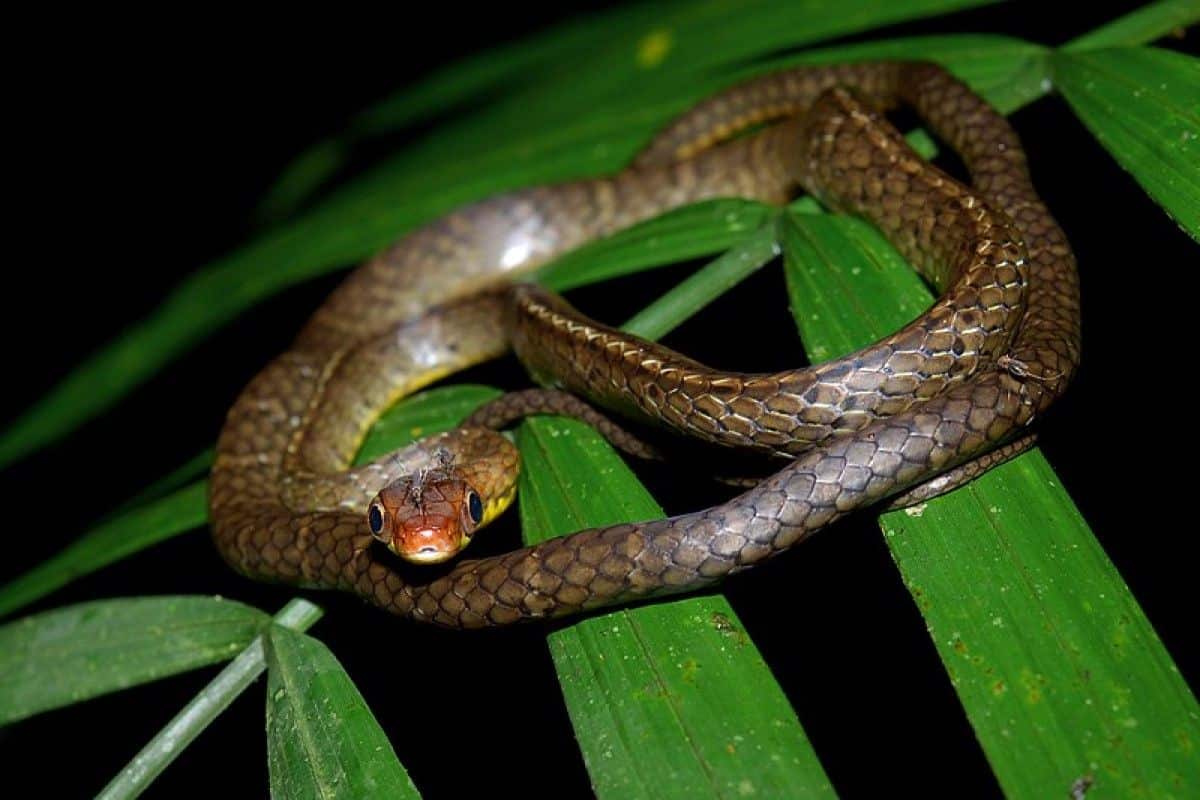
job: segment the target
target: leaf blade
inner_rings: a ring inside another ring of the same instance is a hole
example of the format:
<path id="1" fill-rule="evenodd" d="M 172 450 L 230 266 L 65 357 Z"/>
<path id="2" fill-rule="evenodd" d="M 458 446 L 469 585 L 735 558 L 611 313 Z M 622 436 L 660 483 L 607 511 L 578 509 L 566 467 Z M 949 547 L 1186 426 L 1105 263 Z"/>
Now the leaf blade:
<path id="1" fill-rule="evenodd" d="M 1200 59 L 1168 51 L 1139 47 L 1055 54 L 1053 61 L 1057 86 L 1082 121 L 1124 169 L 1131 173 L 1147 192 L 1190 237 L 1200 241 Z"/>
<path id="2" fill-rule="evenodd" d="M 1200 21 L 1200 7 L 1192 0 L 1159 0 L 1145 5 L 1079 37 L 1064 45 L 1063 50 L 1072 51 L 1141 45 L 1175 32 L 1182 34 L 1183 29 Z"/>
<path id="3" fill-rule="evenodd" d="M 689 205 L 666 213 L 580 247 L 532 273 L 529 278 L 558 291 L 564 291 L 657 267 L 718 253 L 743 242 L 748 235 L 760 229 L 777 212 L 774 208 L 758 202 L 736 199 L 717 199 Z"/>
<path id="4" fill-rule="evenodd" d="M 0 588 L 0 616 L 7 615 L 80 577 L 164 540 L 196 528 L 204 523 L 207 517 L 207 482 L 196 482 L 164 497 L 115 516 L 98 525 L 50 558 Z"/>
<path id="5" fill-rule="evenodd" d="M 219 598 L 181 596 L 102 600 L 70 606 L 20 619 L 0 627 L 0 724 L 230 658 L 250 642 L 269 618 L 259 610 Z"/>
<path id="6" fill-rule="evenodd" d="M 423 437 L 452 429 L 479 406 L 501 394 L 499 390 L 488 386 L 469 384 L 458 384 L 428 390 L 406 398 L 379 418 L 369 432 L 354 462 L 360 465 L 387 453 L 401 448 Z"/>
<path id="7" fill-rule="evenodd" d="M 1050 89 L 1048 57 L 1050 51 L 1044 46 L 1011 37 L 989 34 L 947 34 L 877 40 L 806 51 L 747 67 L 738 75 L 739 79 L 797 66 L 884 60 L 928 60 L 940 64 L 1003 112 L 1008 113 L 1044 95 Z"/>
<path id="8" fill-rule="evenodd" d="M 1069 792 L 1076 781 L 1093 782 L 1120 797 L 1184 796 L 1197 790 L 1195 771 L 1188 775 L 1189 743 L 1200 739 L 1200 711 L 1151 626 L 1040 453 L 1034 450 L 956 491 L 915 508 L 881 515 L 879 522 L 898 568 L 923 617 L 964 709 L 1005 792 L 1017 797 Z M 932 300 L 928 290 L 876 230 L 857 220 L 796 214 L 788 217 L 783 239 L 790 300 L 806 347 L 816 361 L 848 352 L 900 327 Z M 1080 587 L 1107 600 L 1087 605 Z M 1112 632 L 1119 631 L 1129 645 L 1112 648 Z M 828 310 L 852 306 L 839 320 Z M 1088 687 L 1105 682 L 1103 693 Z"/>
<path id="9" fill-rule="evenodd" d="M 833 790 L 791 707 L 729 605 L 719 594 L 619 610 L 579 621 L 550 634 L 549 645 L 593 787 L 598 797 L 726 797 L 754 793 L 764 796 L 830 797 Z M 520 493 L 522 528 L 529 543 L 574 530 L 622 521 L 661 517 L 662 511 L 618 457 L 591 429 L 573 420 L 535 418 L 522 423 L 517 438 L 527 468 L 522 471 Z"/>
<path id="10" fill-rule="evenodd" d="M 659 338 L 775 258 L 779 252 L 776 240 L 773 214 L 759 229 L 677 285 L 651 305 L 639 312 L 621 327 L 630 333 L 652 339 Z"/>
<path id="11" fill-rule="evenodd" d="M 266 632 L 268 675 L 267 710 L 268 754 L 272 798 L 373 797 L 416 798 L 420 796 L 376 719 L 335 656 L 319 640 L 274 624 Z"/>

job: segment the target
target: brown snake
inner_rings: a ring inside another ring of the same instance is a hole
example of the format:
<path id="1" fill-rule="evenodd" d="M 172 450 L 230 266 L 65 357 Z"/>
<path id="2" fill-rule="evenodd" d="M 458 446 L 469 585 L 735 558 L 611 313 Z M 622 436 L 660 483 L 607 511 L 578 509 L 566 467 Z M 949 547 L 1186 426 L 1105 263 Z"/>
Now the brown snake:
<path id="1" fill-rule="evenodd" d="M 210 506 L 215 544 L 232 567 L 255 578 L 348 590 L 391 612 L 447 626 L 471 628 L 574 613 L 588 608 L 704 586 L 779 553 L 835 519 L 956 469 L 968 478 L 990 451 L 1010 455 L 1029 425 L 1064 390 L 1079 361 L 1079 304 L 1075 262 L 1064 235 L 1032 189 L 1021 144 L 1005 119 L 941 68 L 927 64 L 865 63 L 800 69 L 755 79 L 707 100 L 660 134 L 632 167 L 612 177 L 513 192 L 463 208 L 412 233 L 353 273 L 311 319 L 292 347 L 250 382 L 228 415 L 212 475 Z M 464 561 L 434 579 L 401 565 L 374 545 L 365 514 L 370 498 L 401 475 L 429 465 L 429 452 L 411 447 L 365 467 L 346 470 L 367 426 L 397 398 L 447 374 L 505 351 L 512 342 L 536 376 L 586 391 L 605 405 L 642 414 L 712 441 L 795 455 L 779 473 L 720 506 L 668 519 L 589 530 L 490 558 Z M 689 202 L 732 195 L 779 203 L 803 187 L 827 205 L 871 220 L 943 294 L 930 310 L 886 340 L 832 363 L 771 375 L 721 374 L 669 351 L 592 323 L 537 289 L 488 290 L 574 246 Z M 877 112 L 905 103 L 961 155 L 974 187 L 965 188 L 916 156 Z M 755 135 L 719 143 L 752 124 L 787 118 Z"/>

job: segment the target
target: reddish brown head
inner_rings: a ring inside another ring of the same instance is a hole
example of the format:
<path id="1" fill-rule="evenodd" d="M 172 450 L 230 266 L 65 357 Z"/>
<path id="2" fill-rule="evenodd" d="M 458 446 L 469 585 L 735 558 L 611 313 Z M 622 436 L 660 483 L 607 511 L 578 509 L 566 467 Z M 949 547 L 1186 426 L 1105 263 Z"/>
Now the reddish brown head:
<path id="1" fill-rule="evenodd" d="M 480 496 L 453 470 L 434 468 L 400 480 L 383 489 L 368 507 L 368 524 L 374 536 L 400 557 L 411 562 L 426 564 L 442 562 L 453 557 L 466 545 L 483 520 L 484 506 Z"/>

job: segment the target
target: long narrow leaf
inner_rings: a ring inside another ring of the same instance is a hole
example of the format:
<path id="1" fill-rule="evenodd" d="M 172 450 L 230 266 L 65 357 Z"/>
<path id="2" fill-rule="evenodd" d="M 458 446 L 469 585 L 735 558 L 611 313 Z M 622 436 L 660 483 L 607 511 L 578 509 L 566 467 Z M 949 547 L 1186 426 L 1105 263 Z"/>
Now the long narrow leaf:
<path id="1" fill-rule="evenodd" d="M 160 499 L 114 517 L 100 524 L 55 555 L 0 588 L 0 616 L 6 615 L 80 577 L 171 537 L 198 527 L 206 520 L 207 483 L 199 482 L 176 491 Z"/>
<path id="2" fill-rule="evenodd" d="M 719 199 L 694 204 L 665 214 L 574 250 L 534 273 L 530 278 L 559 291 L 562 291 L 630 274 L 666 264 L 677 263 L 723 251 L 743 240 L 748 233 L 759 229 L 776 211 L 763 203 L 734 199 Z"/>
<path id="3" fill-rule="evenodd" d="M 261 612 L 236 602 L 207 597 L 178 596 L 104 600 L 74 605 L 24 618 L 0 627 L 0 724 L 230 658 L 246 646 L 269 617 Z"/>
<path id="4" fill-rule="evenodd" d="M 214 450 L 209 448 L 193 456 L 183 463 L 136 494 L 115 510 L 114 516 L 134 509 L 160 499 L 172 492 L 179 490 L 201 478 L 210 470 L 214 456 Z"/>
<path id="5" fill-rule="evenodd" d="M 499 389 L 480 385 L 461 384 L 452 386 L 435 388 L 406 399 L 381 417 L 373 426 L 356 457 L 356 463 L 361 464 L 427 436 L 451 429 L 478 407 L 499 395 Z"/>
<path id="6" fill-rule="evenodd" d="M 1173 33 L 1182 33 L 1183 29 L 1200 21 L 1200 5 L 1193 0 L 1160 0 L 1145 5 L 1073 40 L 1062 48 L 1065 52 L 1141 45 Z"/>
<path id="7" fill-rule="evenodd" d="M 1098 140 L 1189 235 L 1200 241 L 1200 59 L 1158 49 L 1141 47 L 1081 52 L 1059 51 L 1053 58 L 1057 87 Z"/>
<path id="8" fill-rule="evenodd" d="M 268 756 L 272 798 L 358 798 L 365 797 L 416 798 L 420 796 L 360 693 L 333 654 L 320 641 L 274 624 L 266 632 L 268 675 L 267 714 Z"/>
<path id="9" fill-rule="evenodd" d="M 651 305 L 627 321 L 623 327 L 628 332 L 653 339 L 663 336 L 683 321 L 752 274 L 779 254 L 773 215 L 760 229 L 677 285 Z"/>
<path id="10" fill-rule="evenodd" d="M 1050 89 L 1047 47 L 1006 36 L 973 34 L 921 36 L 875 41 L 817 49 L 775 59 L 746 68 L 739 77 L 747 77 L 795 66 L 882 60 L 930 60 L 941 64 L 998 108 L 1007 113 L 1044 95 Z"/>
<path id="11" fill-rule="evenodd" d="M 1042 456 L 1034 451 L 954 492 L 915 509 L 882 515 L 879 524 L 1001 786 L 1013 797 L 1067 796 L 1075 786 L 1102 788 L 1116 797 L 1188 797 L 1200 792 L 1193 742 L 1200 740 L 1200 710 L 1156 634 Z M 900 327 L 932 299 L 919 280 L 875 230 L 856 220 L 795 214 L 788 219 L 783 240 L 791 301 L 806 347 L 816 361 L 848 352 Z"/>
<path id="12" fill-rule="evenodd" d="M 524 94 L 514 97 L 508 109 L 497 109 L 497 116 L 507 112 L 513 120 L 523 113 L 520 105 L 534 98 L 546 105 L 545 115 L 557 121 L 615 103 L 628 105 L 675 95 L 688 105 L 706 93 L 713 77 L 788 48 L 796 48 L 894 22 L 984 4 L 970 0 L 916 0 L 899 4 L 885 0 L 853 0 L 835 5 L 818 0 L 788 3 L 758 0 L 735 4 L 711 0 L 679 7 L 648 26 L 637 36 L 611 40 Z"/>
<path id="13" fill-rule="evenodd" d="M 550 634 L 549 643 L 566 702 L 595 792 L 600 798 L 831 797 L 832 789 L 787 700 L 727 602 L 720 596 L 707 596 L 617 611 L 581 621 Z M 662 511 L 615 453 L 592 430 L 576 421 L 534 418 L 522 425 L 517 434 L 524 462 L 520 488 L 521 529 L 529 543 L 590 526 L 662 517 Z"/>
<path id="14" fill-rule="evenodd" d="M 344 165 L 354 145 L 362 140 L 393 133 L 413 123 L 469 103 L 484 104 L 492 94 L 535 81 L 549 64 L 559 69 L 565 60 L 574 60 L 579 53 L 593 51 L 597 43 L 628 34 L 662 14 L 662 4 L 635 4 L 558 25 L 547 31 L 476 54 L 434 72 L 422 82 L 384 100 L 350 120 L 345 136 L 316 144 L 287 167 L 261 203 L 256 215 L 263 221 L 276 221 L 290 214 Z"/>

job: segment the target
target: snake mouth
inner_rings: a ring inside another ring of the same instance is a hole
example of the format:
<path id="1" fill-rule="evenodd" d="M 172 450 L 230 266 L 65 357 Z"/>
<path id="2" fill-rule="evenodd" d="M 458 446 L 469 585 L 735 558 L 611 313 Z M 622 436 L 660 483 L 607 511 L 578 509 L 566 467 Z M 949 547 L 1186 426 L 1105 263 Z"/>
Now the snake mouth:
<path id="1" fill-rule="evenodd" d="M 454 557 L 461 549 L 456 531 L 452 529 L 452 520 L 434 520 L 424 519 L 425 525 L 400 525 L 393 538 L 391 547 L 392 551 L 406 561 L 422 565 L 442 563 Z"/>
<path id="2" fill-rule="evenodd" d="M 444 562 L 452 558 L 456 554 L 430 546 L 424 546 L 419 549 L 399 552 L 402 558 L 408 562 L 420 564 L 435 564 Z"/>

